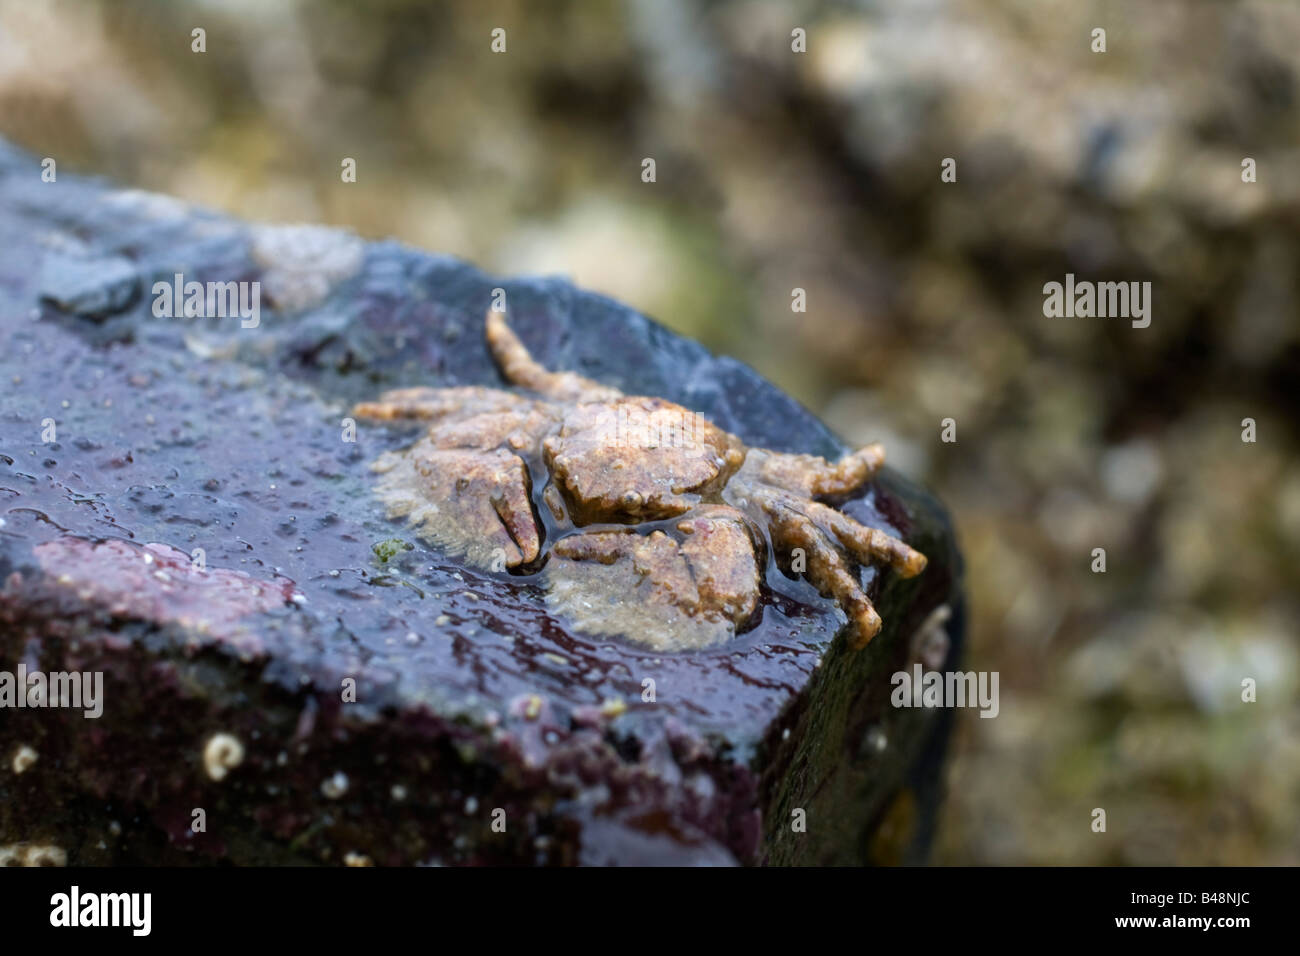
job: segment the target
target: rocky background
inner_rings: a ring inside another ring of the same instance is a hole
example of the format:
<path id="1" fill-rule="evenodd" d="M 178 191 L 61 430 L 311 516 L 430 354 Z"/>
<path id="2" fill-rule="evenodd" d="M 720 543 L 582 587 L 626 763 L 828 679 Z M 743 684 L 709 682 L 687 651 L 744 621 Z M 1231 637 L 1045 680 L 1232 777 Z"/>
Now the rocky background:
<path id="1" fill-rule="evenodd" d="M 1300 531 L 1300 328 L 1296 266 L 1300 256 L 1300 6 L 1274 2 L 1017 2 L 1011 0 L 833 3 L 648 0 L 619 3 L 476 3 L 48 2 L 0 1 L 0 134 L 69 171 L 92 172 L 255 220 L 323 222 L 465 258 L 499 274 L 558 273 L 627 302 L 714 349 L 738 357 L 799 398 L 851 441 L 885 440 L 895 466 L 933 486 L 955 514 L 966 553 L 973 614 L 969 666 L 1001 672 L 1001 715 L 990 721 L 962 712 L 936 858 L 947 863 L 1300 863 L 1300 715 L 1298 666 Z M 1155 314 L 1146 330 L 1115 319 L 1045 319 L 1041 286 L 1070 272 L 1091 280 L 1151 280 Z M 1258 703 L 1240 702 L 1241 678 L 1258 680 Z M 1090 831 L 1092 808 L 1107 809 L 1109 834 Z M 357 160 L 357 183 L 339 181 L 342 158 Z M 507 29 L 507 53 L 489 51 L 494 27 Z M 957 159 L 957 183 L 939 181 L 944 157 Z M 642 158 L 656 158 L 657 182 L 641 182 Z M 1241 182 L 1242 158 L 1257 161 L 1258 182 Z M 956 420 L 957 442 L 940 442 L 941 419 Z M 807 53 L 790 52 L 793 28 L 807 31 Z M 207 53 L 191 52 L 193 28 L 207 30 Z M 1095 547 L 1107 549 L 1107 573 L 1090 571 Z M 1107 53 L 1092 53 L 1092 29 L 1107 30 Z M 791 312 L 793 288 L 807 290 L 807 312 Z M 1258 442 L 1240 441 L 1245 417 L 1257 421 Z"/>

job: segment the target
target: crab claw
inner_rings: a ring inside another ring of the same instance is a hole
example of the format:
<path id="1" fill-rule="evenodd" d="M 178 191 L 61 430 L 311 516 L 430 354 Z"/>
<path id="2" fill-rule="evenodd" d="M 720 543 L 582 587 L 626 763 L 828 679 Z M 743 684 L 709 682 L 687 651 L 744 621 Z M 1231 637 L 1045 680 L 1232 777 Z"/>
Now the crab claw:
<path id="1" fill-rule="evenodd" d="M 621 637 L 656 650 L 698 649 L 726 641 L 745 626 L 756 613 L 760 591 L 760 572 L 752 533 L 743 514 L 724 506 L 707 506 L 678 522 L 670 534 L 658 529 L 646 535 L 625 529 L 578 532 L 556 541 L 546 572 L 549 602 L 591 633 Z"/>
<path id="2" fill-rule="evenodd" d="M 425 437 L 405 455 L 386 454 L 372 467 L 382 475 L 376 488 L 391 517 L 405 516 L 421 535 L 485 569 L 506 570 L 538 559 L 541 545 L 537 521 L 532 509 L 528 472 L 522 459 L 506 450 L 441 449 Z"/>

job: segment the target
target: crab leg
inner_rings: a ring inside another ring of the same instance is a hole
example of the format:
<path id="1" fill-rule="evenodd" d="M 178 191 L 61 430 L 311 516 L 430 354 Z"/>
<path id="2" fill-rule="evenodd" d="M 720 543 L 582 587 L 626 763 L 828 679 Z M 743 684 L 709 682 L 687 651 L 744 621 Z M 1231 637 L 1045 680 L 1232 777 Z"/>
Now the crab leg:
<path id="1" fill-rule="evenodd" d="M 489 310 L 486 315 L 486 336 L 488 345 L 505 378 L 512 383 L 552 399 L 563 401 L 586 402 L 606 401 L 621 397 L 622 393 L 617 390 L 597 383 L 571 372 L 551 372 L 536 362 L 523 344 L 508 326 L 503 313 Z"/>
<path id="2" fill-rule="evenodd" d="M 829 546 L 823 533 L 811 519 L 776 497 L 769 497 L 761 503 L 770 520 L 774 542 L 778 540 L 783 549 L 801 548 L 807 556 L 807 578 L 824 594 L 837 602 L 855 626 L 851 644 L 854 649 L 864 647 L 881 629 L 882 621 L 871 602 L 862 590 L 858 580 L 836 548 Z"/>
<path id="3" fill-rule="evenodd" d="M 352 413 L 358 417 L 381 421 L 400 420 L 436 420 L 456 414 L 500 414 L 533 404 L 528 400 L 512 393 L 475 386 L 465 386 L 450 388 L 416 387 L 390 390 L 382 394 L 377 401 L 356 403 Z"/>
<path id="4" fill-rule="evenodd" d="M 878 529 L 866 526 L 837 510 L 820 503 L 810 501 L 801 504 L 808 517 L 829 528 L 843 545 L 865 563 L 886 562 L 902 577 L 910 578 L 924 570 L 927 560 L 924 555 L 895 538 Z"/>
<path id="5" fill-rule="evenodd" d="M 874 476 L 884 462 L 884 449 L 879 443 L 872 443 L 832 464 L 814 455 L 767 452 L 761 464 L 759 474 L 763 481 L 781 488 L 807 496 L 825 496 L 846 494 L 859 488 Z"/>

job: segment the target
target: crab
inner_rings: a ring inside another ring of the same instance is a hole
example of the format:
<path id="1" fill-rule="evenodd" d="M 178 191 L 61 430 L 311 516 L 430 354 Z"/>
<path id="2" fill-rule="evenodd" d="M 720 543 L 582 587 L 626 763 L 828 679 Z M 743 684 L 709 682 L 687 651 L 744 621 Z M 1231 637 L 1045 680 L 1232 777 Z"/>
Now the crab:
<path id="1" fill-rule="evenodd" d="M 833 506 L 869 482 L 885 460 L 881 445 L 870 444 L 834 462 L 806 454 L 788 454 L 749 446 L 697 413 L 659 397 L 629 395 L 569 371 L 550 371 L 538 364 L 510 327 L 503 312 L 487 311 L 486 344 L 512 390 L 478 386 L 396 389 L 354 407 L 354 416 L 380 422 L 419 421 L 429 426 L 410 447 L 383 454 L 371 467 L 379 474 L 375 489 L 390 518 L 405 517 L 422 537 L 481 570 L 543 574 L 550 603 L 573 616 L 583 631 L 627 639 L 657 650 L 697 649 L 722 643 L 755 624 L 768 553 L 785 574 L 802 574 L 823 596 L 832 598 L 848 617 L 850 646 L 862 648 L 880 631 L 883 622 L 862 588 L 858 565 L 885 565 L 904 578 L 922 572 L 926 557 L 884 531 L 861 524 Z"/>

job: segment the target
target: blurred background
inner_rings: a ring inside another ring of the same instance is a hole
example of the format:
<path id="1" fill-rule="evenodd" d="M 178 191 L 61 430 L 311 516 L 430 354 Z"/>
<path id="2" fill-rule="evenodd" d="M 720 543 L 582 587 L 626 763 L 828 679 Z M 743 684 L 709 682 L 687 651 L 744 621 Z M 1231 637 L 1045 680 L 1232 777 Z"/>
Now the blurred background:
<path id="1" fill-rule="evenodd" d="M 0 0 L 0 133 L 69 172 L 95 173 L 255 220 L 323 222 L 461 257 L 499 274 L 556 273 L 632 304 L 674 329 L 750 363 L 856 442 L 883 439 L 895 466 L 931 485 L 953 510 L 966 555 L 974 621 L 967 667 L 1001 672 L 1001 715 L 989 721 L 961 712 L 935 860 L 942 863 L 1300 864 L 1300 166 L 1300 3 L 1280 2 L 1021 0 L 494 2 L 227 0 Z M 1120 319 L 1045 319 L 1042 286 L 1070 272 L 1082 279 L 1152 281 L 1153 323 L 1141 330 Z M 1092 808 L 1107 809 L 1108 834 L 1090 831 Z M 340 182 L 342 158 L 357 160 L 357 183 Z M 1258 702 L 1241 702 L 1242 678 L 1257 680 Z M 944 158 L 957 159 L 957 182 L 940 182 Z M 641 181 L 642 158 L 656 159 L 657 182 Z M 956 420 L 957 442 L 939 440 L 943 418 Z M 191 52 L 193 28 L 205 29 L 207 53 Z M 490 52 L 495 27 L 506 29 L 506 53 Z M 791 52 L 793 29 L 806 30 L 807 53 Z M 1241 182 L 1245 157 L 1257 161 L 1257 183 Z M 1242 442 L 1242 419 L 1255 419 L 1258 441 Z M 792 289 L 806 290 L 807 312 L 792 312 Z M 1107 52 L 1092 53 L 1094 28 L 1106 29 Z M 1107 550 L 1106 573 L 1090 570 L 1097 547 Z"/>

